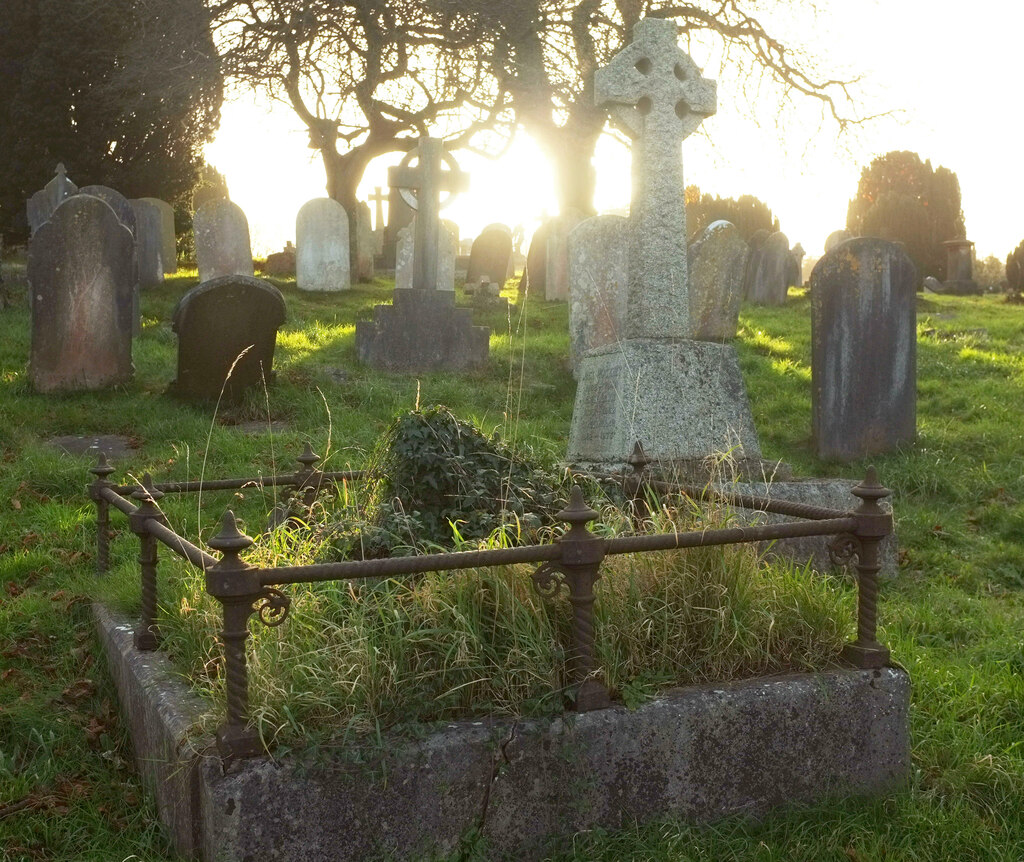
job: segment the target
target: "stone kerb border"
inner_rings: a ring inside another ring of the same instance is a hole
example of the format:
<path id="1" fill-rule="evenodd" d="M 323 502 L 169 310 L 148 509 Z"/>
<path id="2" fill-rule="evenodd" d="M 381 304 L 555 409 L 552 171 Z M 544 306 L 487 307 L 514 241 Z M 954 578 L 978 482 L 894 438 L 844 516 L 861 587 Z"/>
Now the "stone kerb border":
<path id="1" fill-rule="evenodd" d="M 889 791 L 904 783 L 910 767 L 908 720 L 910 687 L 908 675 L 899 668 L 847 669 L 679 689 L 631 711 L 619 707 L 546 719 L 494 719 L 452 723 L 415 740 L 390 734 L 383 740 L 312 753 L 224 760 L 213 753 L 213 737 L 196 732 L 204 709 L 160 654 L 133 649 L 131 624 L 95 604 L 96 621 L 134 742 L 136 761 L 178 852 L 208 862 L 359 860 L 378 856 L 417 859 L 430 852 L 450 853 L 475 829 L 497 850 L 520 859 L 541 858 L 548 838 L 594 827 L 619 828 L 653 817 L 673 815 L 700 822 L 736 813 L 760 814 L 782 804 Z"/>

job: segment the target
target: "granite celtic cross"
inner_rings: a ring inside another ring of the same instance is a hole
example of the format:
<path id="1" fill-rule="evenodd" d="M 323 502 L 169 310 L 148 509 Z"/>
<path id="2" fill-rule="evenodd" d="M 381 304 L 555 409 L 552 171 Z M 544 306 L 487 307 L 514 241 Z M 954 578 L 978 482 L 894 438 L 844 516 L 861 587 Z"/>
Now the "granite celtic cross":
<path id="1" fill-rule="evenodd" d="M 417 149 L 409 152 L 399 166 L 388 169 L 389 184 L 399 189 L 409 206 L 417 211 L 413 251 L 413 289 L 431 290 L 437 288 L 438 242 L 440 224 L 441 192 L 447 191 L 452 193 L 448 200 L 468 187 L 468 175 L 458 169 L 453 157 L 443 150 L 443 142 L 438 138 L 420 137 Z M 410 161 L 418 155 L 418 166 L 410 167 Z M 448 165 L 449 171 L 442 170 L 442 161 Z M 415 190 L 419 193 L 414 197 L 409 190 Z"/>
<path id="2" fill-rule="evenodd" d="M 716 83 L 703 77 L 692 59 L 677 46 L 677 26 L 672 20 L 644 18 L 633 29 L 633 42 L 595 73 L 595 101 L 609 110 L 613 121 L 632 139 L 632 190 L 630 220 L 628 309 L 625 337 L 686 338 L 691 336 L 687 285 L 686 234 L 681 144 L 716 108 Z"/>

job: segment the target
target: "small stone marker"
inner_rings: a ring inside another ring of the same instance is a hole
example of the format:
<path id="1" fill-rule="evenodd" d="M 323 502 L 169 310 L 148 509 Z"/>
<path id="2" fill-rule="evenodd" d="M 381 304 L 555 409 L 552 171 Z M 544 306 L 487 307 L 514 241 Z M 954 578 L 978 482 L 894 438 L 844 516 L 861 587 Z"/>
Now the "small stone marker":
<path id="1" fill-rule="evenodd" d="M 579 363 L 586 351 L 618 342 L 627 310 L 628 254 L 628 219 L 615 215 L 601 215 L 581 221 L 569 235 L 569 302 L 570 358 L 574 376 L 578 374 Z"/>
<path id="2" fill-rule="evenodd" d="M 132 332 L 134 239 L 107 203 L 91 195 L 76 195 L 65 200 L 31 238 L 27 274 L 31 290 L 32 332 L 29 377 L 34 389 L 43 392 L 99 389 L 130 381 L 133 375 L 131 347 Z"/>
<path id="3" fill-rule="evenodd" d="M 790 251 L 790 268 L 787 282 L 789 286 L 799 287 L 803 287 L 803 259 L 805 255 L 805 251 L 799 242 Z"/>
<path id="4" fill-rule="evenodd" d="M 849 461 L 889 451 L 916 438 L 916 269 L 901 246 L 885 240 L 865 237 L 848 240 L 822 256 L 811 273 L 812 369 L 812 429 L 819 458 Z"/>
<path id="5" fill-rule="evenodd" d="M 349 221 L 344 207 L 334 199 L 324 197 L 310 200 L 301 207 L 296 217 L 296 255 L 295 260 L 296 284 L 302 291 L 342 291 L 350 289 L 351 283 Z"/>
<path id="6" fill-rule="evenodd" d="M 503 225 L 488 225 L 472 243 L 466 277 L 466 283 L 477 283 L 485 275 L 490 282 L 503 284 L 508 276 L 512 251 L 512 243 L 511 230 Z"/>
<path id="7" fill-rule="evenodd" d="M 358 321 L 356 327 L 356 349 L 359 360 L 382 370 L 414 372 L 437 370 L 458 370 L 477 367 L 486 362 L 489 348 L 489 329 L 472 325 L 472 311 L 454 307 L 454 291 L 438 290 L 439 275 L 440 195 L 444 190 L 454 194 L 466 187 L 466 178 L 438 138 L 421 137 L 416 151 L 407 154 L 399 167 L 389 170 L 389 182 L 417 212 L 413 233 L 414 238 L 412 287 L 395 289 L 393 306 L 376 306 L 373 321 Z M 415 156 L 419 163 L 414 169 L 410 163 Z M 443 163 L 447 163 L 449 170 L 442 170 Z"/>
<path id="8" fill-rule="evenodd" d="M 248 223 L 244 213 L 238 205 L 224 198 L 220 198 L 206 203 L 196 212 L 193 223 L 196 255 L 200 284 L 226 275 L 239 275 L 252 277 L 254 273 Z"/>
<path id="9" fill-rule="evenodd" d="M 273 253 L 267 256 L 262 271 L 265 275 L 280 277 L 295 275 L 297 258 L 295 247 L 289 240 L 282 251 Z"/>
<path id="10" fill-rule="evenodd" d="M 652 461 L 685 470 L 702 464 L 707 455 L 732 449 L 740 460 L 760 458 L 760 450 L 733 346 L 693 340 L 690 314 L 681 143 L 716 107 L 716 83 L 702 78 L 692 59 L 677 46 L 677 26 L 672 20 L 644 18 L 633 28 L 633 42 L 595 73 L 595 97 L 633 140 L 632 196 L 628 226 L 628 283 L 626 309 L 618 342 L 590 350 L 582 357 L 568 446 L 568 461 L 589 469 L 615 470 L 624 468 L 638 440 Z"/>
<path id="11" fill-rule="evenodd" d="M 747 270 L 747 289 L 746 298 L 752 303 L 771 306 L 784 305 L 788 290 L 788 276 L 791 272 L 788 238 L 781 231 L 770 235 L 756 248 L 752 247 Z"/>
<path id="12" fill-rule="evenodd" d="M 78 189 L 76 185 L 68 179 L 64 163 L 58 163 L 54 177 L 44 188 L 33 195 L 27 203 L 27 218 L 32 234 L 48 221 L 58 206 L 68 197 L 76 193 Z"/>
<path id="13" fill-rule="evenodd" d="M 844 229 L 840 229 L 831 233 L 825 240 L 824 248 L 826 253 L 830 251 L 842 243 L 854 237 L 850 231 Z"/>
<path id="14" fill-rule="evenodd" d="M 743 282 L 749 248 L 736 227 L 728 221 L 719 220 L 708 225 L 688 250 L 690 313 L 693 339 L 704 341 L 725 341 L 735 338 L 738 324 L 738 314 L 743 292 Z"/>
<path id="15" fill-rule="evenodd" d="M 271 384 L 273 375 L 272 367 L 277 331 L 285 319 L 285 302 L 279 290 L 268 282 L 248 276 L 231 275 L 220 277 L 194 287 L 181 298 L 172 315 L 172 329 L 178 336 L 178 374 L 168 391 L 185 399 L 214 400 L 222 396 L 226 402 L 238 401 L 247 388 Z"/>
<path id="16" fill-rule="evenodd" d="M 161 259 L 163 266 L 164 275 L 176 274 L 177 270 L 177 258 L 176 239 L 173 207 L 161 198 L 145 197 L 138 199 L 153 205 L 159 210 L 161 218 L 160 234 L 161 238 Z"/>
<path id="17" fill-rule="evenodd" d="M 165 268 L 163 264 L 163 217 L 159 208 L 146 200 L 139 199 L 131 201 L 137 225 L 136 240 L 139 268 L 139 287 L 157 287 L 162 285 Z"/>
<path id="18" fill-rule="evenodd" d="M 435 286 L 436 290 L 455 291 L 456 256 L 456 236 L 452 229 L 455 224 L 447 220 L 441 220 L 439 235 L 440 245 L 437 252 L 438 267 L 437 282 Z M 399 231 L 395 262 L 395 288 L 410 289 L 413 285 L 414 238 L 416 218 L 414 217 L 411 223 Z"/>

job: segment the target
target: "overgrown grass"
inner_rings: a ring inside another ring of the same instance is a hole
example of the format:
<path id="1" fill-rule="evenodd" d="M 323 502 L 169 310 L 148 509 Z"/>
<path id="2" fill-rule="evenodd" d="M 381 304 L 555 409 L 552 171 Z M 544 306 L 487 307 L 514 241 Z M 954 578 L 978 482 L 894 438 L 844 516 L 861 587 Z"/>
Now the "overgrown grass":
<path id="1" fill-rule="evenodd" d="M 279 341 L 275 387 L 213 420 L 211 409 L 176 403 L 161 394 L 175 372 L 175 341 L 168 324 L 171 307 L 190 282 L 187 275 L 143 296 L 145 327 L 135 349 L 136 382 L 116 392 L 58 397 L 35 396 L 24 380 L 29 341 L 21 267 L 4 267 L 19 305 L 0 312 L 0 799 L 0 847 L 3 860 L 174 860 L 130 763 L 129 748 L 90 628 L 87 600 L 94 593 L 91 507 L 84 498 L 88 461 L 55 453 L 44 441 L 53 434 L 120 433 L 134 439 L 137 453 L 119 463 L 119 476 L 196 477 L 205 462 L 206 476 L 257 474 L 287 469 L 307 438 L 334 469 L 359 464 L 397 410 L 438 402 L 552 461 L 565 451 L 573 391 L 567 360 L 565 306 L 531 302 L 510 321 L 491 315 L 493 363 L 477 375 L 407 377 L 372 373 L 355 364 L 352 321 L 388 293 L 388 284 L 361 285 L 344 297 L 303 295 L 281 281 L 291 315 Z M 911 713 L 914 769 L 908 789 L 883 800 L 849 800 L 774 814 L 761 823 L 735 818 L 712 827 L 689 827 L 669 820 L 619 832 L 582 834 L 552 853 L 558 859 L 759 860 L 1018 860 L 1024 857 L 1024 605 L 1020 596 L 1024 578 L 1024 469 L 1020 455 L 1024 430 L 1024 309 L 990 298 L 927 297 L 919 309 L 919 441 L 905 450 L 876 459 L 882 480 L 894 489 L 903 560 L 899 577 L 882 588 L 881 635 L 914 679 Z M 809 447 L 809 311 L 806 296 L 792 293 L 784 309 L 744 308 L 738 348 L 765 456 L 785 459 L 803 475 L 862 476 L 865 464 L 821 464 Z M 223 506 L 231 504 L 260 532 L 268 504 L 247 489 L 239 494 L 162 501 L 174 525 L 201 539 L 210 537 Z M 285 642 L 308 618 L 299 609 L 280 633 L 260 634 L 261 640 Z M 114 542 L 115 565 L 128 565 L 138 551 L 130 536 Z M 252 434 L 237 423 L 269 419 L 282 423 Z M 305 685 L 280 700 L 299 710 Z M 637 678 L 637 697 L 659 682 Z M 264 724 L 272 733 L 284 720 L 268 714 Z M 845 604 L 834 619 L 850 619 Z M 849 603 L 847 587 L 833 594 Z"/>

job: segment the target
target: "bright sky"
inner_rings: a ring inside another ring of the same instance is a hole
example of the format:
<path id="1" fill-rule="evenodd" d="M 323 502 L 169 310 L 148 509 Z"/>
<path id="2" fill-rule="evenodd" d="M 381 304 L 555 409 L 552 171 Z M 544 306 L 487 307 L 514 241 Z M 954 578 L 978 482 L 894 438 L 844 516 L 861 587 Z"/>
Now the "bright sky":
<path id="1" fill-rule="evenodd" d="M 912 150 L 959 175 L 968 238 L 975 240 L 979 258 L 992 253 L 1003 259 L 1024 237 L 1024 219 L 1015 217 L 1024 199 L 1021 141 L 1024 125 L 1017 110 L 1021 84 L 1019 40 L 1024 21 L 1022 0 L 976 0 L 968 5 L 948 0 L 845 0 L 828 4 L 815 22 L 794 18 L 785 8 L 763 21 L 786 39 L 811 47 L 833 73 L 862 76 L 860 115 L 897 112 L 839 140 L 834 125 L 819 130 L 820 112 L 811 99 L 798 99 L 783 116 L 772 116 L 776 102 L 766 98 L 767 111 L 745 103 L 727 66 L 721 69 L 711 47 L 691 45 L 691 54 L 705 76 L 718 79 L 718 111 L 683 146 L 685 181 L 709 193 L 733 197 L 751 193 L 772 207 L 792 245 L 800 242 L 810 255 L 821 254 L 826 235 L 845 226 L 847 203 L 854 193 L 861 168 L 876 156 L 891 150 Z M 225 105 L 220 133 L 207 150 L 207 159 L 226 175 L 231 195 L 249 217 L 254 252 L 275 251 L 294 238 L 294 215 L 307 199 L 324 195 L 324 170 L 299 120 L 284 106 L 269 108 L 250 97 Z M 535 144 L 522 132 L 509 152 L 497 163 L 466 153 L 455 153 L 461 167 L 470 173 L 470 190 L 443 213 L 460 224 L 462 237 L 472 237 L 488 222 L 522 223 L 530 231 L 544 211 L 557 212 L 550 169 Z M 599 145 L 595 160 L 598 182 L 595 204 L 602 211 L 625 207 L 629 200 L 629 151 L 610 137 Z M 386 187 L 386 167 L 399 161 L 398 153 L 372 163 L 359 190 L 365 200 L 376 185 Z"/>

